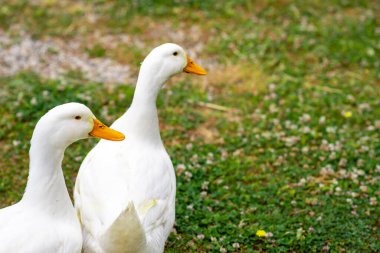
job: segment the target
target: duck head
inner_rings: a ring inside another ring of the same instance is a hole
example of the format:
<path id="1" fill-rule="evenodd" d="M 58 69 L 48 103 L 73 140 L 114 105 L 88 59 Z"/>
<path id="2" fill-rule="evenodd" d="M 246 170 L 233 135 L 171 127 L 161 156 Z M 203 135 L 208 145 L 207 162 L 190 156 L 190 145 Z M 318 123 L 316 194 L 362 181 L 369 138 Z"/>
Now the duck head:
<path id="1" fill-rule="evenodd" d="M 49 142 L 54 144 L 54 146 L 62 146 L 66 147 L 77 140 L 92 137 L 96 137 L 114 141 L 119 141 L 124 140 L 125 136 L 121 133 L 107 127 L 96 118 L 89 108 L 82 104 L 76 103 L 69 103 L 58 106 L 56 106 L 43 116 L 37 124 L 33 139 L 37 134 L 39 140 L 44 139 Z"/>
<path id="2" fill-rule="evenodd" d="M 194 62 L 186 53 L 183 48 L 176 44 L 170 43 L 166 43 L 154 48 L 144 60 L 142 64 L 141 69 L 143 73 L 149 73 L 161 79 L 162 83 L 164 82 L 172 76 L 183 72 L 191 74 L 202 75 L 206 75 L 207 73 L 204 69 Z"/>

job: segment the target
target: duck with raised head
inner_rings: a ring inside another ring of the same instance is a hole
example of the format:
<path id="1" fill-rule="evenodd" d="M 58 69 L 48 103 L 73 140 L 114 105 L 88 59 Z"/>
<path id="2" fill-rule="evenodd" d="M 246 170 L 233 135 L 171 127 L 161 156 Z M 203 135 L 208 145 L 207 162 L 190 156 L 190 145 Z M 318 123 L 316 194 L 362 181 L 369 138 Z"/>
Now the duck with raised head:
<path id="1" fill-rule="evenodd" d="M 18 203 L 0 210 L 0 253 L 23 253 L 27 252 L 34 253 L 80 253 L 82 248 L 82 237 L 81 226 L 67 189 L 61 166 L 65 149 L 76 140 L 92 137 L 97 137 L 109 140 L 120 141 L 124 139 L 124 135 L 107 127 L 98 120 L 86 106 L 76 103 L 70 103 L 54 107 L 40 119 L 35 127 L 31 141 L 29 169 L 29 175 L 25 192 L 22 198 Z"/>
<path id="2" fill-rule="evenodd" d="M 84 253 L 131 253 L 164 252 L 165 242 L 173 227 L 175 218 L 175 204 L 176 180 L 173 165 L 164 147 L 160 134 L 156 103 L 157 96 L 161 88 L 170 77 L 182 72 L 200 75 L 205 75 L 206 71 L 191 60 L 180 46 L 168 42 L 152 50 L 142 63 L 132 103 L 129 109 L 111 126 L 129 137 L 125 140 L 112 145 L 104 141 L 100 141 L 87 156 L 80 167 L 74 191 L 75 206 L 79 213 L 82 224 L 84 240 Z"/>

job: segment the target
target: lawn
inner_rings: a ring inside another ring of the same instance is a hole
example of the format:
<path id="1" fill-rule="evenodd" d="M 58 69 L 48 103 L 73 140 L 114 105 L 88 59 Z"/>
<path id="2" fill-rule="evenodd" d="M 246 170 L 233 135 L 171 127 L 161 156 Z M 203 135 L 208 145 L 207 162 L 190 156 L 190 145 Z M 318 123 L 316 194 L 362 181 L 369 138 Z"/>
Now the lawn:
<path id="1" fill-rule="evenodd" d="M 104 123 L 110 124 L 127 109 L 131 101 L 140 62 L 153 47 L 165 42 L 174 42 L 183 46 L 191 57 L 210 72 L 205 78 L 183 74 L 174 78 L 164 87 L 158 99 L 161 135 L 176 170 L 177 178 L 176 226 L 166 245 L 167 252 L 380 252 L 380 2 L 355 0 L 309 1 L 270 1 L 202 1 L 198 0 L 162 1 L 104 1 L 10 0 L 0 6 L 0 208 L 20 200 L 27 180 L 29 142 L 36 121 L 51 107 L 68 101 L 77 101 L 88 105 Z M 97 140 L 79 141 L 68 148 L 63 165 L 67 185 L 71 193 L 81 161 Z M 257 236 L 258 230 L 265 230 L 265 236 Z"/>

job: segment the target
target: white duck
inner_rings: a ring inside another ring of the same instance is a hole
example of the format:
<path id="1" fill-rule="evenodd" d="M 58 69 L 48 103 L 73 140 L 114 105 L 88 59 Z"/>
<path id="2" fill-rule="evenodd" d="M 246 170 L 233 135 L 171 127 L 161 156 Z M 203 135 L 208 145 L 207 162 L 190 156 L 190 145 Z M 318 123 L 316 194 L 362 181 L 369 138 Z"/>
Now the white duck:
<path id="1" fill-rule="evenodd" d="M 84 252 L 88 253 L 163 252 L 166 240 L 173 226 L 175 217 L 175 203 L 176 181 L 172 163 L 163 145 L 160 135 L 156 104 L 156 99 L 159 91 L 165 82 L 173 75 L 183 72 L 205 75 L 206 71 L 197 65 L 187 56 L 182 48 L 175 44 L 167 43 L 152 50 L 142 63 L 132 103 L 128 111 L 111 126 L 129 136 L 127 140 L 112 145 L 102 140 L 87 156 L 83 162 L 79 171 L 74 192 L 75 206 L 78 211 L 82 224 L 84 240 Z"/>
<path id="2" fill-rule="evenodd" d="M 66 187 L 61 165 L 66 147 L 77 140 L 93 136 L 113 140 L 124 140 L 124 135 L 105 126 L 98 120 L 86 106 L 76 103 L 68 103 L 54 108 L 42 117 L 37 124 L 33 133 L 29 155 L 30 155 L 29 175 L 26 189 L 21 201 L 16 204 L 0 210 L 0 253 L 23 253 L 27 252 L 34 253 L 80 253 L 82 246 L 82 236 L 80 224 Z"/>

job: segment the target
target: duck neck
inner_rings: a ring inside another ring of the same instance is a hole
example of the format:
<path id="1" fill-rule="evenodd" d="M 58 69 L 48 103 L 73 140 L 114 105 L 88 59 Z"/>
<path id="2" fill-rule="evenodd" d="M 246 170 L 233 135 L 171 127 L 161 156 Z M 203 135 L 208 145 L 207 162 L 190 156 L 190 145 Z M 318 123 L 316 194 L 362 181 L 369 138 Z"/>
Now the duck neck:
<path id="1" fill-rule="evenodd" d="M 159 130 L 159 124 L 156 103 L 157 97 L 160 89 L 167 79 L 158 73 L 146 68 L 142 67 L 140 71 L 132 103 L 128 111 L 128 122 L 129 136 L 135 137 L 140 140 L 144 139 L 145 140 L 157 141 L 161 142 Z"/>
<path id="2" fill-rule="evenodd" d="M 45 211 L 49 212 L 53 215 L 61 215 L 69 210 L 73 209 L 73 207 L 65 182 L 61 165 L 66 147 L 55 146 L 46 136 L 38 135 L 38 133 L 34 133 L 31 143 L 31 147 L 29 153 L 30 159 L 28 180 L 25 192 L 22 201 L 25 203 L 29 203 L 36 207 L 42 207 Z"/>
<path id="3" fill-rule="evenodd" d="M 168 79 L 161 73 L 160 69 L 152 68 L 154 67 L 150 67 L 148 62 L 146 66 L 144 62 L 140 70 L 133 99 L 132 105 L 137 107 L 144 106 L 156 107 L 156 102 L 158 94 L 160 90 L 163 85 Z"/>

